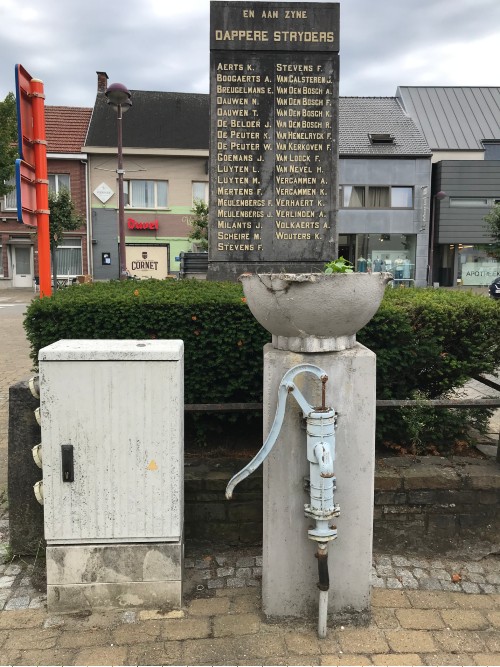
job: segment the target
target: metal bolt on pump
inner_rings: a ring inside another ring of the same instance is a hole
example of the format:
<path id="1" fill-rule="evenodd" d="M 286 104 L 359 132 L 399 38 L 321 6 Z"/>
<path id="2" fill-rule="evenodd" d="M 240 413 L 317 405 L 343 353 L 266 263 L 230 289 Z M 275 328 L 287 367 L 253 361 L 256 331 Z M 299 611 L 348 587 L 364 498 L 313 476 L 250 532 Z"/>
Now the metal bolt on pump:
<path id="1" fill-rule="evenodd" d="M 331 519 L 340 515 L 340 507 L 334 503 L 334 493 L 336 489 L 336 482 L 334 473 L 336 416 L 333 408 L 325 406 L 327 373 L 313 364 L 300 364 L 287 371 L 281 381 L 278 391 L 278 400 L 276 414 L 270 431 L 262 447 L 253 459 L 229 481 L 226 490 L 226 498 L 231 500 L 234 487 L 258 468 L 269 454 L 277 440 L 284 419 L 287 395 L 291 394 L 299 405 L 306 419 L 307 445 L 307 456 L 310 466 L 310 502 L 305 504 L 304 509 L 305 516 L 315 521 L 315 527 L 308 530 L 308 538 L 317 543 L 318 574 L 319 601 L 318 634 L 320 638 L 326 637 L 329 581 L 328 562 L 328 543 L 337 537 L 337 527 L 330 524 Z M 322 406 L 314 407 L 309 404 L 294 383 L 295 377 L 304 372 L 313 373 L 322 383 Z"/>

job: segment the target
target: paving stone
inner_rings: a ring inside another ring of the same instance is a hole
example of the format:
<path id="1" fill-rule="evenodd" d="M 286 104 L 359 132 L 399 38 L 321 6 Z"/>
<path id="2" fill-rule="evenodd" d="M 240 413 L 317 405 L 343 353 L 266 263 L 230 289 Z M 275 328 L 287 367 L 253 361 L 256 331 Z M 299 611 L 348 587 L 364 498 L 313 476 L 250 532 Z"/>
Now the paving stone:
<path id="1" fill-rule="evenodd" d="M 182 664 L 182 643 L 171 641 L 168 642 L 158 641 L 133 644 L 128 647 L 128 658 L 125 664 L 130 665 L 178 665 Z"/>
<path id="2" fill-rule="evenodd" d="M 235 572 L 235 568 L 233 567 L 219 567 L 221 568 L 217 568 L 216 573 L 217 573 L 217 577 L 224 577 L 233 576 Z"/>
<path id="3" fill-rule="evenodd" d="M 289 652 L 286 661 L 286 665 L 291 667 L 295 666 L 312 665 L 317 665 L 319 661 L 319 656 L 315 655 L 300 654 L 296 655 Z"/>
<path id="4" fill-rule="evenodd" d="M 425 654 L 424 659 L 427 665 L 441 666 L 450 665 L 450 666 L 465 665 L 469 665 L 473 664 L 473 657 L 467 654 L 453 653 L 441 653 Z"/>
<path id="5" fill-rule="evenodd" d="M 414 652 L 419 653 L 426 653 L 434 651 L 437 649 L 436 645 L 433 639 L 433 635 L 427 631 L 423 630 L 385 630 L 385 636 L 392 651 L 406 653 Z"/>
<path id="6" fill-rule="evenodd" d="M 224 588 L 225 584 L 225 580 L 223 579 L 212 579 L 207 582 L 207 585 L 208 589 L 219 589 Z"/>
<path id="7" fill-rule="evenodd" d="M 453 602 L 454 606 L 466 609 L 491 609 L 495 608 L 497 604 L 500 604 L 500 598 L 497 602 L 493 596 L 488 596 L 480 594 L 471 594 L 465 595 L 458 593 L 450 595 Z"/>
<path id="8" fill-rule="evenodd" d="M 292 654 L 305 656 L 306 655 L 316 655 L 321 653 L 320 645 L 320 641 L 317 636 L 317 633 L 311 632 L 292 632 L 285 634 L 285 641 L 287 649 Z M 305 661 L 301 664 L 307 664 Z"/>
<path id="9" fill-rule="evenodd" d="M 483 653 L 479 653 L 473 656 L 476 665 L 489 665 L 491 666 L 496 665 L 500 665 L 500 653 L 494 653 L 487 654 Z"/>
<path id="10" fill-rule="evenodd" d="M 61 634 L 57 645 L 64 648 L 79 648 L 103 645 L 109 645 L 111 642 L 111 632 L 107 629 L 94 629 L 96 630 L 74 631 Z M 130 632 L 130 627 L 126 629 Z"/>
<path id="11" fill-rule="evenodd" d="M 236 560 L 236 567 L 239 568 L 245 568 L 250 567 L 250 568 L 255 566 L 255 557 L 241 557 Z"/>
<path id="12" fill-rule="evenodd" d="M 399 578 L 404 588 L 409 589 L 418 589 L 419 583 L 417 579 L 413 577 L 412 573 L 408 571 L 408 572 L 399 576 Z"/>
<path id="13" fill-rule="evenodd" d="M 486 581 L 491 584 L 493 584 L 500 585 L 500 573 L 487 573 L 485 576 Z"/>
<path id="14" fill-rule="evenodd" d="M 138 616 L 140 621 L 147 620 L 155 620 L 159 621 L 167 619 L 178 619 L 183 618 L 187 615 L 184 610 L 173 610 L 168 612 L 164 612 L 157 610 L 148 609 L 139 611 Z"/>
<path id="15" fill-rule="evenodd" d="M 376 655 L 372 655 L 372 661 L 374 665 L 400 666 L 403 667 L 419 666 L 424 664 L 419 655 L 415 654 L 380 654 Z"/>
<path id="16" fill-rule="evenodd" d="M 334 667 L 341 666 L 350 666 L 373 665 L 369 657 L 364 655 L 350 655 L 344 654 L 340 655 L 335 654 L 331 655 L 325 655 L 321 657 L 320 664 Z"/>
<path id="17" fill-rule="evenodd" d="M 214 638 L 194 640 L 186 640 L 182 646 L 182 661 L 179 661 L 178 665 L 230 665 L 234 664 L 235 656 L 238 649 L 237 644 L 233 636 L 223 638 Z M 279 654 L 284 656 L 285 652 L 282 650 Z M 78 663 L 82 665 L 88 663 Z M 103 664 L 112 664 L 110 663 L 100 663 Z"/>
<path id="18" fill-rule="evenodd" d="M 44 629 L 45 628 L 59 628 L 64 626 L 65 624 L 65 620 L 63 616 L 49 616 L 45 621 L 43 624 Z"/>
<path id="19" fill-rule="evenodd" d="M 195 618 L 191 619 L 172 620 L 168 620 L 164 621 L 162 632 L 163 639 L 170 640 L 179 640 L 201 638 L 209 637 L 211 629 L 209 620 L 204 618 Z"/>
<path id="20" fill-rule="evenodd" d="M 273 658 L 278 655 L 287 655 L 285 640 L 283 634 L 279 633 L 274 634 L 259 632 L 258 634 L 238 636 L 230 639 L 237 645 L 236 655 L 238 659 L 243 659 L 251 656 L 259 659 L 266 658 Z M 260 660 L 259 662 L 254 664 L 261 664 Z M 271 664 L 276 664 L 272 661 Z M 323 641 L 329 641 L 328 639 Z"/>
<path id="21" fill-rule="evenodd" d="M 429 571 L 421 568 L 419 567 L 415 567 L 412 571 L 413 576 L 419 580 L 423 578 L 429 578 Z"/>
<path id="22" fill-rule="evenodd" d="M 49 629 L 31 628 L 28 633 L 25 629 L 10 630 L 8 637 L 3 647 L 8 650 L 24 650 L 35 649 L 40 650 L 54 648 L 57 640 L 61 632 L 57 629 Z M 10 614 L 4 611 L 4 614 L 8 615 Z"/>
<path id="23" fill-rule="evenodd" d="M 481 583 L 485 583 L 485 578 L 484 574 L 480 573 L 473 572 L 469 572 L 465 575 L 467 580 L 471 582 L 480 584 Z"/>
<path id="24" fill-rule="evenodd" d="M 446 625 L 453 630 L 478 630 L 485 629 L 489 626 L 485 616 L 479 611 L 462 609 L 450 610 L 441 610 L 441 615 Z"/>
<path id="25" fill-rule="evenodd" d="M 158 639 L 163 628 L 163 623 L 160 621 L 145 621 L 140 623 L 132 625 L 124 624 L 112 631 L 112 643 L 119 645 L 127 645 L 135 643 L 141 643 L 147 641 L 152 641 Z"/>
<path id="26" fill-rule="evenodd" d="M 440 609 L 455 608 L 455 599 L 452 594 L 438 591 L 408 591 L 406 594 L 412 607 L 422 609 Z M 396 607 L 399 605 L 393 605 Z"/>
<path id="27" fill-rule="evenodd" d="M 227 578 L 226 583 L 228 588 L 241 588 L 245 586 L 245 580 L 241 578 Z"/>
<path id="28" fill-rule="evenodd" d="M 402 567 L 411 565 L 411 564 L 407 557 L 397 555 L 392 557 L 392 561 L 396 567 Z"/>
<path id="29" fill-rule="evenodd" d="M 4 613 L 0 614 L 0 629 L 10 629 L 33 628 L 37 626 L 42 626 L 46 616 L 44 612 L 37 610 L 24 610 L 22 611 L 12 611 L 8 613 Z"/>
<path id="30" fill-rule="evenodd" d="M 137 614 L 137 612 L 133 610 L 128 610 L 124 612 L 123 613 L 121 619 L 122 623 L 129 624 L 136 623 L 138 619 Z"/>
<path id="31" fill-rule="evenodd" d="M 236 636 L 249 634 L 253 634 L 259 631 L 260 625 L 260 617 L 256 614 L 247 613 L 249 614 L 239 614 L 216 617 L 213 620 L 213 631 L 214 637 Z"/>
<path id="32" fill-rule="evenodd" d="M 392 560 L 390 556 L 384 555 L 379 555 L 381 556 L 376 556 L 375 559 L 376 566 L 388 566 L 392 567 Z"/>
<path id="33" fill-rule="evenodd" d="M 247 595 L 243 596 L 238 596 L 230 600 L 231 604 L 230 610 L 232 614 L 233 613 L 260 612 L 262 607 L 262 603 L 260 595 Z"/>
<path id="34" fill-rule="evenodd" d="M 496 587 L 490 584 L 479 584 L 480 590 L 486 594 L 491 594 L 496 592 Z"/>
<path id="35" fill-rule="evenodd" d="M 251 568 L 247 567 L 249 568 L 237 568 L 235 572 L 235 576 L 238 578 L 248 578 L 252 577 L 252 572 Z"/>
<path id="36" fill-rule="evenodd" d="M 75 663 L 74 660 L 75 651 L 70 649 L 63 649 L 57 647 L 50 649 L 38 649 L 26 650 L 21 652 L 22 665 L 61 665 L 82 664 L 80 663 Z M 10 663 L 13 664 L 20 664 L 18 663 Z M 2 660 L 4 657 L 2 654 Z"/>
<path id="37" fill-rule="evenodd" d="M 361 653 L 365 654 L 378 653 L 384 653 L 388 652 L 389 647 L 382 631 L 377 629 L 357 628 L 345 628 L 345 631 L 336 631 L 335 637 L 338 641 L 341 648 L 345 653 Z"/>
<path id="38" fill-rule="evenodd" d="M 263 559 L 262 556 L 256 556 L 255 561 L 255 565 L 258 567 L 262 567 L 263 563 Z"/>
<path id="39" fill-rule="evenodd" d="M 478 633 L 486 645 L 489 651 L 497 653 L 500 652 L 500 633 L 496 632 L 481 632 L 483 633 Z"/>
<path id="40" fill-rule="evenodd" d="M 372 575 L 371 578 L 371 584 L 373 587 L 384 588 L 385 588 L 386 582 L 385 584 L 385 580 L 383 577 L 379 577 L 376 575 Z"/>
<path id="41" fill-rule="evenodd" d="M 376 567 L 376 571 L 378 575 L 383 576 L 395 576 L 395 570 L 393 566 L 391 565 L 377 565 Z"/>
<path id="42" fill-rule="evenodd" d="M 5 604 L 4 608 L 6 611 L 11 610 L 15 610 L 28 609 L 30 601 L 30 596 L 22 596 L 20 597 L 11 597 L 9 601 Z"/>
<path id="43" fill-rule="evenodd" d="M 15 581 L 15 577 L 13 576 L 8 576 L 2 575 L 0 578 L 0 589 L 5 588 L 6 588 L 10 589 Z"/>
<path id="44" fill-rule="evenodd" d="M 411 605 L 410 601 L 405 592 L 401 591 L 381 589 L 372 590 L 372 595 L 371 602 L 373 607 L 380 607 L 399 608 L 410 607 Z"/>
<path id="45" fill-rule="evenodd" d="M 4 575 L 9 576 L 16 576 L 21 573 L 22 569 L 20 565 L 14 564 L 10 564 L 12 565 L 9 565 L 5 568 Z"/>
<path id="46" fill-rule="evenodd" d="M 479 632 L 470 632 L 446 630 L 432 632 L 436 642 L 444 652 L 450 652 L 465 653 L 486 652 L 488 649 Z M 456 664 L 461 664 L 457 662 Z"/>
<path id="47" fill-rule="evenodd" d="M 386 608 L 374 608 L 371 613 L 372 621 L 376 624 L 378 628 L 383 629 L 395 629 L 399 627 L 399 622 L 395 614 L 395 610 Z"/>
<path id="48" fill-rule="evenodd" d="M 217 614 L 224 614 L 228 613 L 230 605 L 230 600 L 227 598 L 205 598 L 192 600 L 188 607 L 188 611 L 191 616 L 211 616 Z"/>
<path id="49" fill-rule="evenodd" d="M 443 620 L 437 611 L 429 609 L 397 609 L 395 614 L 402 628 L 406 629 L 425 630 L 431 630 L 443 628 L 444 626 Z"/>
<path id="50" fill-rule="evenodd" d="M 474 594 L 480 593 L 482 591 L 481 590 L 477 584 L 470 582 L 466 581 L 462 581 L 461 583 L 462 589 L 465 593 Z"/>
<path id="51" fill-rule="evenodd" d="M 127 658 L 127 647 L 109 646 L 103 647 L 86 648 L 77 653 L 74 659 L 74 664 L 79 665 L 125 665 Z"/>
<path id="52" fill-rule="evenodd" d="M 430 574 L 430 578 L 432 578 L 440 580 L 448 580 L 450 579 L 450 575 L 446 570 L 437 568 L 431 568 L 429 574 Z"/>
<path id="53" fill-rule="evenodd" d="M 482 565 L 477 562 L 471 561 L 466 564 L 465 569 L 469 572 L 479 573 L 482 574 L 484 573 L 484 569 Z"/>
<path id="54" fill-rule="evenodd" d="M 388 589 L 402 589 L 403 587 L 402 582 L 398 579 L 394 577 L 387 577 L 386 584 Z"/>
<path id="55" fill-rule="evenodd" d="M 419 586 L 422 590 L 427 591 L 435 591 L 442 590 L 441 582 L 437 579 L 433 578 L 429 578 L 427 579 L 421 579 L 419 582 Z"/>

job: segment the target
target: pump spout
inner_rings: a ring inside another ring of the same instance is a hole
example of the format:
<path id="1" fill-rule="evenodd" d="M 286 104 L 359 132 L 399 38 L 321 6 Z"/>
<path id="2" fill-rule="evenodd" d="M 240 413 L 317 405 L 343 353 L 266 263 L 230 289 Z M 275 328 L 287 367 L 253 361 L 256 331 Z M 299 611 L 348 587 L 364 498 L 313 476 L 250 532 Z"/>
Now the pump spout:
<path id="1" fill-rule="evenodd" d="M 314 452 L 319 468 L 320 477 L 325 478 L 331 478 L 334 476 L 333 459 L 330 444 L 327 442 L 320 442 L 315 445 Z"/>

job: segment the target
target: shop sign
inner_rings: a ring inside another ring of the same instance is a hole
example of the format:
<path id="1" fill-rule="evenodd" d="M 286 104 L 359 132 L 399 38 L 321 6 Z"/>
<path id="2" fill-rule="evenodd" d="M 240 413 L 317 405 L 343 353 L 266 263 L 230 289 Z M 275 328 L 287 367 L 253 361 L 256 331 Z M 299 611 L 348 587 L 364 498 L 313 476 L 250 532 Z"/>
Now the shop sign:
<path id="1" fill-rule="evenodd" d="M 133 230 L 159 230 L 159 224 L 158 220 L 153 221 L 141 222 L 129 217 L 127 220 L 128 229 Z"/>
<path id="2" fill-rule="evenodd" d="M 106 203 L 115 192 L 104 182 L 97 186 L 93 193 L 102 203 Z"/>
<path id="3" fill-rule="evenodd" d="M 164 279 L 168 274 L 168 251 L 166 246 L 144 246 L 126 246 L 126 255 L 127 267 L 131 274 L 140 278 L 147 278 Z"/>
<path id="4" fill-rule="evenodd" d="M 462 284 L 472 286 L 489 286 L 496 278 L 500 276 L 500 263 L 494 262 L 467 262 L 462 265 Z"/>

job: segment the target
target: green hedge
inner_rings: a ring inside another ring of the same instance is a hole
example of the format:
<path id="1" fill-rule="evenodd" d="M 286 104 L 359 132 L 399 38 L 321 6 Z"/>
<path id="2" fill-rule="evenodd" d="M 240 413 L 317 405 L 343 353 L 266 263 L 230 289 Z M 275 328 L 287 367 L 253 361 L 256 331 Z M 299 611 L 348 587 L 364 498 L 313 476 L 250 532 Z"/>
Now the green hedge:
<path id="1" fill-rule="evenodd" d="M 34 300 L 29 306 L 24 323 L 35 363 L 40 348 L 63 338 L 179 338 L 185 342 L 185 399 L 187 403 L 248 402 L 262 401 L 262 348 L 271 338 L 250 314 L 240 284 L 191 281 L 132 281 L 85 284 L 64 289 L 49 298 Z M 493 372 L 500 364 L 500 304 L 483 296 L 450 290 L 418 289 L 397 290 L 388 288 L 378 313 L 357 336 L 359 341 L 377 353 L 377 397 L 382 398 L 408 398 L 414 395 L 438 397 L 462 385 L 469 377 L 481 372 Z M 416 440 L 398 410 L 378 410 L 377 440 L 390 442 Z M 483 411 L 461 412 L 460 425 L 453 438 L 463 433 L 465 421 Z M 437 423 L 447 421 L 440 410 Z M 452 410 L 452 424 L 457 421 Z"/>

